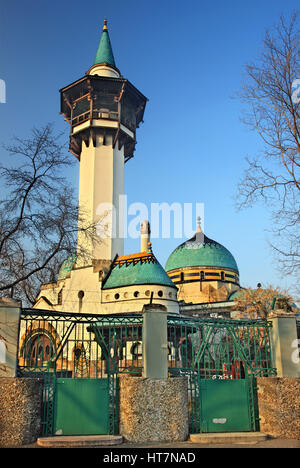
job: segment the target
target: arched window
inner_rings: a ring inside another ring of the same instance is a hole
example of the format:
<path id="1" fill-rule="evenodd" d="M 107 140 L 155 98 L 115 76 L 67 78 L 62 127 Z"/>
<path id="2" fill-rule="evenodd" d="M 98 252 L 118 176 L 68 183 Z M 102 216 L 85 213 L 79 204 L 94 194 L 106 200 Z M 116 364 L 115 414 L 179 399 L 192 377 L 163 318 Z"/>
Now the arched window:
<path id="1" fill-rule="evenodd" d="M 182 271 L 180 274 L 180 281 L 183 282 L 184 280 L 184 274 Z"/>
<path id="2" fill-rule="evenodd" d="M 225 274 L 223 270 L 221 273 L 221 281 L 224 281 L 225 279 Z"/>
<path id="3" fill-rule="evenodd" d="M 205 278 L 205 274 L 204 271 L 200 271 L 200 279 L 202 282 Z"/>
<path id="4" fill-rule="evenodd" d="M 49 361 L 54 354 L 54 347 L 51 341 L 49 336 L 43 333 L 39 333 L 33 337 L 29 337 L 25 349 L 25 353 L 29 366 L 42 366 L 44 362 Z"/>

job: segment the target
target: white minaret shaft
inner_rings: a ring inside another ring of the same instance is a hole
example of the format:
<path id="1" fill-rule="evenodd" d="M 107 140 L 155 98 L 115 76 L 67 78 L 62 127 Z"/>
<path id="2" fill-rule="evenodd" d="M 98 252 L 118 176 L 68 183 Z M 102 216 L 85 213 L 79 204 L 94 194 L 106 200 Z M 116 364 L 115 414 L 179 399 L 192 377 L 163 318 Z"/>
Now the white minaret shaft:
<path id="1" fill-rule="evenodd" d="M 88 252 L 82 259 L 84 264 L 91 264 L 93 259 L 100 260 L 113 260 L 116 254 L 123 255 L 124 245 L 123 237 L 120 236 L 119 229 L 120 224 L 119 219 L 119 196 L 124 194 L 124 148 L 118 149 L 118 144 L 113 148 L 112 136 L 105 136 L 97 135 L 96 140 L 96 146 L 90 143 L 88 147 L 83 141 L 80 159 L 79 202 L 80 217 L 79 222 L 79 228 L 83 226 L 95 225 L 97 237 L 93 243 L 91 239 L 87 240 L 84 230 L 79 229 L 78 240 L 78 258 L 82 257 L 82 252 Z"/>
<path id="2" fill-rule="evenodd" d="M 120 73 L 116 66 L 107 27 L 107 21 L 105 20 L 94 63 L 84 77 L 60 90 L 61 96 L 61 112 L 70 125 L 70 135 L 69 150 L 80 162 L 79 191 L 79 209 L 77 249 L 77 267 L 93 265 L 98 267 L 102 261 L 112 261 L 116 255 L 123 255 L 124 245 L 124 209 L 118 205 L 123 200 L 124 190 L 124 163 L 134 156 L 136 141 L 136 130 L 143 119 L 147 98 L 125 78 Z M 94 226 L 95 234 L 93 238 L 89 235 Z"/>

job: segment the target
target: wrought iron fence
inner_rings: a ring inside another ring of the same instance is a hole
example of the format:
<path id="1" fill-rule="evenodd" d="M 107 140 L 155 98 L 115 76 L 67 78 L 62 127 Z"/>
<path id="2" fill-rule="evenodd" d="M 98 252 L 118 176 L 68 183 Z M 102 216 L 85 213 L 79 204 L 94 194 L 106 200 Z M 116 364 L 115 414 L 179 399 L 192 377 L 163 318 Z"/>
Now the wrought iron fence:
<path id="1" fill-rule="evenodd" d="M 56 378 L 88 379 L 107 378 L 109 382 L 110 420 L 110 433 L 117 433 L 119 424 L 118 393 L 118 374 L 142 375 L 143 365 L 142 328 L 143 318 L 142 314 L 122 315 L 75 314 L 31 309 L 23 309 L 21 314 L 18 358 L 18 375 L 27 376 L 38 376 L 44 378 L 43 405 L 43 436 L 52 434 Z M 253 381 L 256 376 L 277 375 L 272 363 L 270 340 L 270 322 L 261 320 L 253 321 L 219 319 L 207 318 L 203 319 L 180 316 L 168 316 L 168 341 L 169 353 L 168 358 L 169 376 L 185 375 L 188 379 L 190 431 L 197 432 L 199 420 L 199 379 L 248 379 L 251 389 L 250 396 L 253 408 L 255 399 Z"/>
<path id="2" fill-rule="evenodd" d="M 168 320 L 169 366 L 169 375 L 184 375 L 188 377 L 189 406 L 189 413 L 190 431 L 199 432 L 199 409 L 200 400 L 199 395 L 200 379 L 249 379 L 249 396 L 252 410 L 253 428 L 256 424 L 257 414 L 255 389 L 254 380 L 256 376 L 276 375 L 276 370 L 273 366 L 272 361 L 270 339 L 270 331 L 271 323 L 263 320 L 252 321 L 236 320 L 212 319 L 207 318 L 203 319 L 170 316 Z"/>
<path id="3" fill-rule="evenodd" d="M 21 314 L 18 356 L 18 376 L 39 377 L 44 379 L 43 400 L 42 435 L 52 435 L 56 379 L 60 378 L 87 379 L 107 378 L 109 382 L 110 418 L 110 433 L 118 433 L 118 383 L 117 376 L 121 373 L 129 373 L 135 375 L 141 375 L 142 369 L 142 318 L 141 314 L 127 315 L 100 316 L 96 314 L 76 314 L 28 309 L 23 309 Z"/>
<path id="4" fill-rule="evenodd" d="M 187 371 L 196 372 L 202 378 L 241 378 L 245 373 L 264 376 L 277 374 L 272 364 L 270 337 L 271 322 L 260 320 L 252 321 L 236 320 L 187 318 L 172 316 L 168 321 L 169 363 L 170 374 L 183 373 Z"/>

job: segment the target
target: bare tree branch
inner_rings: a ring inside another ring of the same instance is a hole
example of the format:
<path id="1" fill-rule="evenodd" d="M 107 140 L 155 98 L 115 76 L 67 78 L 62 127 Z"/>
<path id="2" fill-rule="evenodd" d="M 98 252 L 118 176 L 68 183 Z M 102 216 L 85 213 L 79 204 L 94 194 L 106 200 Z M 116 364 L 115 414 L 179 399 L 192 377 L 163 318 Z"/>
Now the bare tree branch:
<path id="1" fill-rule="evenodd" d="M 6 198 L 0 201 L 0 295 L 11 295 L 33 303 L 40 287 L 41 283 L 55 280 L 59 267 L 65 259 L 76 252 L 78 229 L 82 230 L 86 236 L 94 242 L 98 241 L 95 234 L 95 226 L 82 221 L 81 217 L 85 213 L 79 213 L 78 204 L 71 189 L 64 178 L 64 170 L 71 164 L 70 157 L 66 153 L 65 146 L 60 143 L 60 135 L 55 135 L 50 124 L 41 129 L 34 129 L 31 138 L 22 140 L 14 138 L 14 144 L 6 148 L 12 157 L 19 158 L 19 162 L 13 167 L 0 167 L 0 174 L 6 186 Z M 87 252 L 77 250 L 77 256 L 86 256 Z"/>
<path id="2" fill-rule="evenodd" d="M 279 244 L 271 243 L 273 250 L 276 254 L 284 273 L 299 274 L 300 270 L 298 259 L 300 255 L 300 247 L 299 242 L 295 243 L 295 239 L 299 237 L 300 185 L 300 100 L 294 98 L 294 81 L 300 78 L 300 43 L 299 16 L 296 11 L 287 21 L 282 15 L 278 25 L 271 31 L 266 32 L 261 55 L 257 62 L 246 65 L 246 78 L 239 95 L 248 108 L 243 116 L 242 121 L 260 136 L 264 145 L 260 156 L 246 159 L 247 167 L 239 184 L 236 200 L 238 209 L 249 207 L 258 202 L 263 202 L 271 211 L 274 233 L 281 236 Z"/>

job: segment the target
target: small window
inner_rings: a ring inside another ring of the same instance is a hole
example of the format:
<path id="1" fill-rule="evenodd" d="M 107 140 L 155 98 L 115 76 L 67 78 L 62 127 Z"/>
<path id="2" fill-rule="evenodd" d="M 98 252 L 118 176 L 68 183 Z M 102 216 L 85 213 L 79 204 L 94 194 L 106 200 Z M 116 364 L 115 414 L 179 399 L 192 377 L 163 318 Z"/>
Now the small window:
<path id="1" fill-rule="evenodd" d="M 134 297 L 137 297 L 135 298 L 139 297 L 139 294 L 141 294 L 137 291 L 134 292 Z"/>
<path id="2" fill-rule="evenodd" d="M 163 291 L 159 290 L 161 291 L 157 291 L 159 292 L 157 293 L 159 297 L 163 297 Z"/>
<path id="3" fill-rule="evenodd" d="M 58 305 L 62 305 L 62 298 L 63 290 L 61 289 L 58 293 L 57 303 Z"/>
<path id="4" fill-rule="evenodd" d="M 83 292 L 82 290 L 78 292 L 78 297 L 81 301 L 83 299 L 84 295 L 84 290 Z"/>
<path id="5" fill-rule="evenodd" d="M 150 296 L 150 290 L 146 290 L 145 293 L 145 294 L 147 297 Z"/>
<path id="6" fill-rule="evenodd" d="M 184 274 L 182 271 L 180 274 L 180 280 L 181 282 L 184 281 Z"/>
<path id="7" fill-rule="evenodd" d="M 119 292 L 118 294 L 117 292 L 114 296 L 116 300 L 118 300 L 120 296 Z"/>
<path id="8" fill-rule="evenodd" d="M 206 272 L 202 271 L 200 273 L 200 279 L 202 282 L 205 278 L 205 273 Z"/>
<path id="9" fill-rule="evenodd" d="M 225 274 L 223 270 L 221 273 L 221 281 L 224 281 L 225 279 Z"/>

